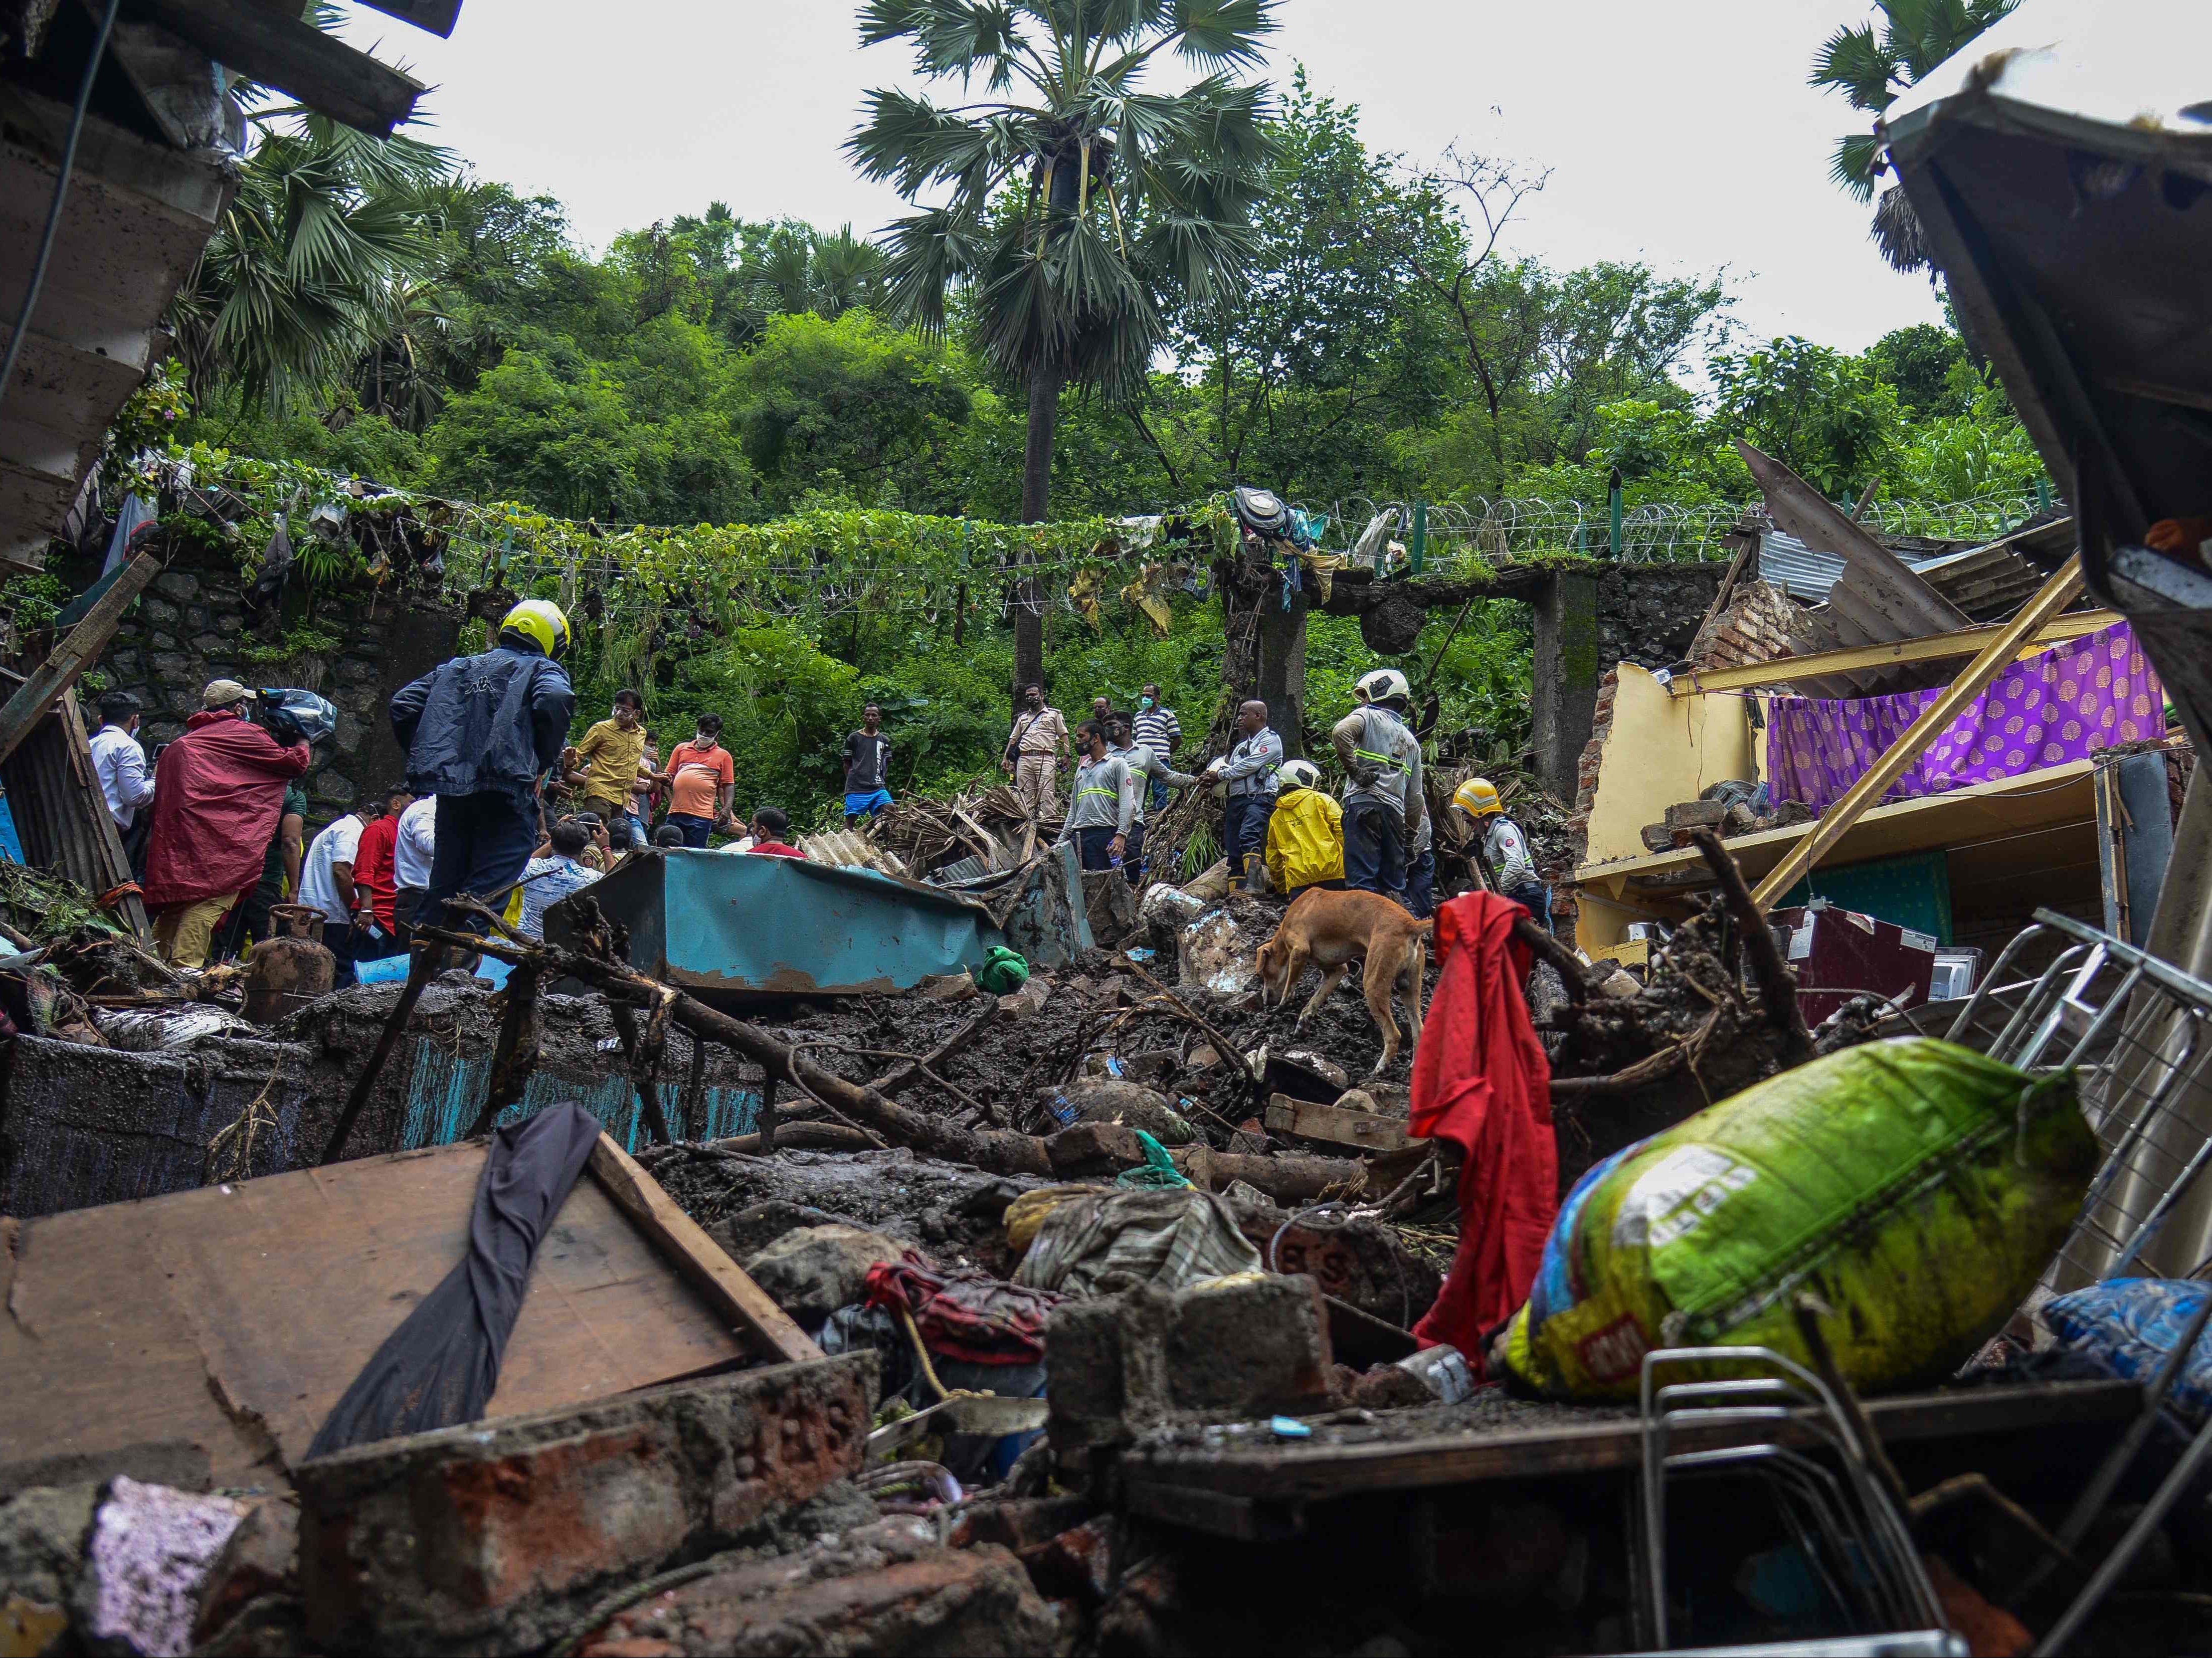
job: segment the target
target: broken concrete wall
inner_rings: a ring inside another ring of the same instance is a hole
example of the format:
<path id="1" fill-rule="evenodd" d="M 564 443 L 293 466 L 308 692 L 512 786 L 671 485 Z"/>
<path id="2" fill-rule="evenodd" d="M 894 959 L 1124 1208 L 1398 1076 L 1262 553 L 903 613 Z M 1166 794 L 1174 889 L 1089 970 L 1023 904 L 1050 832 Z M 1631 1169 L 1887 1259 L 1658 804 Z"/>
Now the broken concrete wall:
<path id="1" fill-rule="evenodd" d="M 0 1212 L 25 1218 L 92 1206 L 155 1196 L 203 1185 L 216 1138 L 240 1125 L 217 1153 L 230 1177 L 271 1173 L 313 1160 L 335 1114 L 335 1106 L 319 1096 L 310 1074 L 311 1050 L 292 1043 L 212 1038 L 182 1056 L 128 1053 L 21 1035 L 0 1060 Z"/>
<path id="2" fill-rule="evenodd" d="M 19 1037 L 0 1074 L 0 1212 L 26 1218 L 195 1188 L 210 1178 L 245 1179 L 304 1167 L 319 1160 L 401 987 L 364 986 L 318 1003 L 273 1033 L 289 1040 L 210 1039 L 179 1055 L 126 1053 L 34 1037 Z M 450 975 L 428 988 L 346 1145 L 351 1157 L 453 1143 L 468 1131 L 486 1097 L 500 1007 L 490 990 L 463 975 Z M 635 1096 L 603 1001 L 550 994 L 543 999 L 541 1056 L 520 1103 L 501 1119 L 514 1121 L 549 1104 L 573 1099 L 594 1114 L 626 1147 L 640 1144 Z M 710 1049 L 696 1113 L 687 1103 L 690 1038 L 678 1030 L 669 1038 L 659 1093 L 672 1131 L 681 1139 L 709 1139 L 751 1132 L 757 1123 L 761 1076 L 720 1048 Z"/>

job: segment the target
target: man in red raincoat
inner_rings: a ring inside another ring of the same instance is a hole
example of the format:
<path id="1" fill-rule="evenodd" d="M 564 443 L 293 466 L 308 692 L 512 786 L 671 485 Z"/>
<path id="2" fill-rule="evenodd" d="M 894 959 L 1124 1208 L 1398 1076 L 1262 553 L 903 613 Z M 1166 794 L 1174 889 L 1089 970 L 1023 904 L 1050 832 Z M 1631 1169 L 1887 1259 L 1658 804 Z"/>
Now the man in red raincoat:
<path id="1" fill-rule="evenodd" d="M 218 679 L 204 688 L 203 711 L 190 717 L 185 734 L 165 749 L 160 760 L 143 891 L 161 955 L 175 966 L 205 966 L 213 930 L 232 905 L 256 885 L 282 810 L 285 783 L 308 770 L 311 750 L 304 741 L 285 747 L 251 718 L 257 693 L 234 680 Z"/>

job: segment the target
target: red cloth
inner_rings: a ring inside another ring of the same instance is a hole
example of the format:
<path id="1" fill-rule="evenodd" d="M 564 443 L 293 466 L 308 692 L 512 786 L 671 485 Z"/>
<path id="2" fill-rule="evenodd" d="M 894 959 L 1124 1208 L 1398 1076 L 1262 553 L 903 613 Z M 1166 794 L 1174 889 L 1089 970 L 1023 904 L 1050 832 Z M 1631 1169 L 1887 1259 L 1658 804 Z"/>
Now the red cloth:
<path id="1" fill-rule="evenodd" d="M 1413 1068 L 1410 1132 L 1419 1137 L 1449 1139 L 1467 1153 L 1459 1181 L 1461 1239 L 1441 1294 L 1413 1332 L 1424 1346 L 1449 1344 L 1462 1352 L 1474 1375 L 1483 1375 L 1483 1338 L 1507 1321 L 1528 1297 L 1558 1209 L 1558 1163 L 1550 1105 L 1548 1066 L 1521 989 L 1530 969 L 1530 951 L 1511 940 L 1512 923 L 1527 911 L 1522 904 L 1494 894 L 1474 891 L 1448 902 L 1438 913 L 1435 937 L 1440 973 Z"/>
<path id="2" fill-rule="evenodd" d="M 805 860 L 806 854 L 798 848 L 784 843 L 774 841 L 763 841 L 748 849 L 751 854 L 788 858 Z"/>
<path id="3" fill-rule="evenodd" d="M 190 717 L 185 734 L 164 749 L 158 766 L 143 891 L 149 910 L 250 890 L 257 885 L 281 815 L 285 781 L 306 774 L 311 761 L 305 742 L 283 748 L 264 729 L 227 711 L 203 711 Z"/>
<path id="4" fill-rule="evenodd" d="M 366 824 L 360 837 L 353 865 L 353 879 L 357 888 L 369 893 L 374 914 L 387 933 L 396 931 L 396 892 L 395 857 L 398 817 L 389 811 Z"/>
<path id="5" fill-rule="evenodd" d="M 876 1261 L 866 1272 L 865 1298 L 869 1304 L 890 1309 L 902 1306 L 910 1313 L 926 1346 L 934 1355 L 986 1365 L 1032 1364 L 1043 1360 L 1045 1326 L 1054 1308 L 1072 1298 L 1058 1292 L 1000 1281 L 975 1266 L 935 1270 L 917 1251 L 908 1249 L 899 1263 Z"/>

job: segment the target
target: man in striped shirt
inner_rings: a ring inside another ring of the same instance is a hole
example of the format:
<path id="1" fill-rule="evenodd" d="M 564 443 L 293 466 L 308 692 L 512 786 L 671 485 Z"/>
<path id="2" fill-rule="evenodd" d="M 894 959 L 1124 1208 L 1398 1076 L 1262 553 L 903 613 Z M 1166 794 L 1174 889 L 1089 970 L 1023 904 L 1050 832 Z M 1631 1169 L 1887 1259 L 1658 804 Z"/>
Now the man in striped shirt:
<path id="1" fill-rule="evenodd" d="M 1182 730 L 1176 713 L 1163 704 L 1158 683 L 1142 686 L 1132 731 L 1135 744 L 1147 749 L 1166 766 L 1173 767 L 1175 748 L 1181 743 Z M 1156 776 L 1150 780 L 1148 808 L 1156 811 L 1166 804 L 1169 786 L 1164 779 Z"/>

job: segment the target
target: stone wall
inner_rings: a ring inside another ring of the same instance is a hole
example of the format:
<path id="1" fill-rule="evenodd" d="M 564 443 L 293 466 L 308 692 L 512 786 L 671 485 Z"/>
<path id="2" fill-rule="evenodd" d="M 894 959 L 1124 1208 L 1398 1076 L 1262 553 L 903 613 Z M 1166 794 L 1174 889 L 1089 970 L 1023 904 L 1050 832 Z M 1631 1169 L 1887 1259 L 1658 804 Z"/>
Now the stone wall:
<path id="1" fill-rule="evenodd" d="M 251 616 L 239 568 L 228 556 L 183 548 L 127 616 L 97 666 L 107 687 L 131 691 L 145 705 L 140 736 L 149 748 L 180 736 L 208 682 L 227 677 L 256 687 L 301 688 L 324 695 L 338 711 L 336 737 L 316 746 L 314 768 L 308 775 L 311 830 L 341 814 L 366 794 L 399 780 L 403 761 L 384 711 L 392 692 L 453 653 L 463 611 L 422 596 L 404 597 L 372 588 L 304 591 L 296 580 L 278 612 Z M 270 659 L 287 630 L 305 623 L 342 642 L 331 655 Z"/>
<path id="2" fill-rule="evenodd" d="M 1688 658 L 1694 638 L 1729 568 L 1725 562 L 1711 562 L 1686 564 L 1613 566 L 1597 576 L 1598 671 L 1601 677 L 1625 660 L 1652 671 L 1667 668 Z"/>

